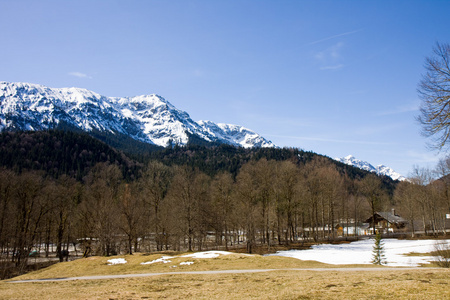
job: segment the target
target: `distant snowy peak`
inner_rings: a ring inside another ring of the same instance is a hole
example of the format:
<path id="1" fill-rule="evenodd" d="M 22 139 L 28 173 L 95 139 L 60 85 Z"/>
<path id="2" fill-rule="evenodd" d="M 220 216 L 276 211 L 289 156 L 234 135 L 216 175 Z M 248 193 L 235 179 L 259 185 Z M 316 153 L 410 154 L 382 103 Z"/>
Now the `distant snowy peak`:
<path id="1" fill-rule="evenodd" d="M 191 119 L 188 113 L 178 109 L 162 97 L 154 94 L 131 97 L 106 97 L 85 89 L 77 88 L 51 88 L 37 84 L 0 82 L 0 131 L 7 130 L 43 130 L 57 127 L 62 122 L 83 130 L 89 132 L 96 130 L 101 132 L 120 133 L 137 140 L 161 146 L 172 144 L 186 145 L 191 137 L 195 136 L 205 141 L 225 143 L 245 147 L 275 147 L 275 145 L 254 132 L 240 126 L 223 124 L 216 124 L 212 122 L 196 122 Z"/>
<path id="2" fill-rule="evenodd" d="M 345 164 L 357 167 L 364 170 L 371 172 L 376 172 L 376 168 L 369 163 L 355 158 L 354 156 L 350 155 L 347 156 L 343 158 L 336 158 L 335 160 L 339 161 Z"/>
<path id="3" fill-rule="evenodd" d="M 394 179 L 395 180 L 403 181 L 407 180 L 407 178 L 396 172 L 393 169 L 383 165 L 378 165 L 377 168 L 377 172 L 378 174 L 382 174 L 390 177 Z"/>
<path id="4" fill-rule="evenodd" d="M 343 158 L 335 158 L 335 160 L 345 164 L 353 166 L 367 171 L 376 173 L 376 174 L 388 176 L 395 180 L 403 181 L 407 179 L 406 178 L 392 169 L 388 167 L 383 165 L 379 165 L 376 167 L 365 161 L 360 160 L 351 155 L 349 155 Z"/>
<path id="5" fill-rule="evenodd" d="M 213 122 L 209 121 L 199 121 L 198 124 L 206 131 L 211 135 L 217 138 L 221 142 L 234 145 L 239 146 L 246 148 L 257 147 L 276 147 L 272 142 L 265 139 L 256 133 L 242 126 L 229 124 L 219 123 L 217 124 Z"/>

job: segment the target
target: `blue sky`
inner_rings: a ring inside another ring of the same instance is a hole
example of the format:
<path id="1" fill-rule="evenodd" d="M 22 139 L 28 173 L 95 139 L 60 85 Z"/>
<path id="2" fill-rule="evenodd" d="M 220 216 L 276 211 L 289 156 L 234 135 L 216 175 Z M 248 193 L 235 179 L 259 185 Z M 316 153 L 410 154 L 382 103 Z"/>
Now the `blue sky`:
<path id="1" fill-rule="evenodd" d="M 242 0 L 126 1 L 47 1 L 0 0 L 0 80 L 36 83 L 54 87 L 80 87 L 89 89 L 106 96 L 131 96 L 154 93 L 162 96 L 178 108 L 187 111 L 193 119 L 242 125 L 257 132 L 280 146 L 296 147 L 333 157 L 341 157 L 351 154 L 374 165 L 384 164 L 407 176 L 414 165 L 434 167 L 440 153 L 429 151 L 415 118 L 418 113 L 419 100 L 416 89 L 424 69 L 424 62 L 436 42 L 450 43 L 450 1 L 285 1 Z"/>

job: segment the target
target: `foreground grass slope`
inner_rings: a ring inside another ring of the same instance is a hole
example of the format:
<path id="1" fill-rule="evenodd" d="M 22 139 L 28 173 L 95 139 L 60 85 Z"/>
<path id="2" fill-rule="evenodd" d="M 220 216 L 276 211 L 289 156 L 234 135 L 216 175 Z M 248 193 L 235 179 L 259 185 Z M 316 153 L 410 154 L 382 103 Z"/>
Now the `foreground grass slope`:
<path id="1" fill-rule="evenodd" d="M 0 283 L 0 299 L 158 299 L 162 298 L 167 299 L 449 299 L 450 295 L 449 282 L 450 273 L 445 270 L 417 270 L 411 271 L 389 270 L 363 272 L 347 271 L 343 272 L 339 271 L 279 271 L 249 274 L 184 275 L 167 275 L 155 277 L 135 278 L 107 280 L 30 283 L 18 284 Z"/>
<path id="2" fill-rule="evenodd" d="M 195 271 L 214 270 L 259 269 L 276 269 L 299 268 L 324 268 L 333 266 L 313 261 L 302 261 L 297 259 L 277 256 L 266 256 L 242 254 L 238 254 L 220 255 L 214 258 L 200 258 L 184 257 L 193 253 L 182 253 L 168 252 L 164 254 L 143 254 L 125 255 L 114 257 L 103 257 L 95 256 L 68 262 L 59 263 L 38 271 L 32 272 L 12 279 L 15 280 L 38 279 L 52 278 L 71 277 L 98 275 L 135 274 L 143 273 Z M 109 265 L 108 259 L 124 258 L 127 262 L 126 264 Z M 140 264 L 151 262 L 168 256 L 172 257 L 164 262 L 158 262 L 150 264 Z M 187 265 L 182 263 L 192 263 Z"/>
<path id="3" fill-rule="evenodd" d="M 183 299 L 187 298 L 198 299 L 347 299 L 450 299 L 450 269 L 417 269 L 385 268 L 385 270 L 373 269 L 371 265 L 365 267 L 366 271 L 355 271 L 346 266 L 338 271 L 331 265 L 282 257 L 265 257 L 257 255 L 252 256 L 240 254 L 221 255 L 216 258 L 195 258 L 185 257 L 181 254 L 170 253 L 164 255 L 177 256 L 166 263 L 161 262 L 145 265 L 140 264 L 161 258 L 161 254 L 149 255 L 139 254 L 119 257 L 127 259 L 127 264 L 108 265 L 108 257 L 93 257 L 66 263 L 57 264 L 49 268 L 21 276 L 13 279 L 30 279 L 98 275 L 167 272 L 167 274 L 151 277 L 116 279 L 64 281 L 60 282 L 16 283 L 0 282 L 0 299 Z M 317 271 L 305 270 L 280 270 L 260 273 L 195 275 L 189 274 L 170 274 L 170 272 L 211 270 L 256 269 L 288 269 L 291 268 L 321 268 Z M 188 266 L 179 263 L 194 262 Z"/>

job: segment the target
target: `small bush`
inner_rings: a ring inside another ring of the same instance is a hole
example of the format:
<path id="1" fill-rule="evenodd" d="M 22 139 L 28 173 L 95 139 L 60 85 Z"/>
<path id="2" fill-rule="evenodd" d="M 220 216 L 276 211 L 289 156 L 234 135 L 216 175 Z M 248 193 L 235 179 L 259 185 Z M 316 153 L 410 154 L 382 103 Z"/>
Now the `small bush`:
<path id="1" fill-rule="evenodd" d="M 450 243 L 449 243 L 445 241 L 437 241 L 434 246 L 434 250 L 433 252 L 435 259 L 437 265 L 444 268 L 450 268 Z"/>

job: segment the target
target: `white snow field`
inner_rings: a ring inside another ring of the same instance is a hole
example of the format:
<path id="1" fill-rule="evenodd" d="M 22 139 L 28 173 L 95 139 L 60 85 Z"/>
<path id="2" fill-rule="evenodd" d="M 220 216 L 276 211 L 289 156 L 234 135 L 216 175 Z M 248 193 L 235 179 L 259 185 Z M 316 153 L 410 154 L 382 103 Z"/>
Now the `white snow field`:
<path id="1" fill-rule="evenodd" d="M 226 255 L 231 254 L 231 252 L 223 251 L 206 251 L 204 252 L 198 252 L 191 254 L 184 255 L 181 257 L 199 258 L 215 258 L 220 256 L 221 255 Z"/>
<path id="2" fill-rule="evenodd" d="M 124 264 L 128 263 L 127 262 L 124 258 L 117 258 L 115 259 L 111 259 L 106 262 L 110 263 L 108 265 Z"/>
<path id="3" fill-rule="evenodd" d="M 225 255 L 232 254 L 231 252 L 223 251 L 206 251 L 202 252 L 198 252 L 190 254 L 179 256 L 178 257 L 198 258 L 202 259 L 213 258 L 219 257 L 221 255 Z M 163 256 L 160 258 L 152 261 L 146 262 L 141 263 L 141 265 L 145 265 L 150 264 L 162 262 L 160 263 L 168 263 L 172 261 L 170 259 L 176 258 L 178 256 Z M 181 262 L 180 265 L 191 265 L 195 262 Z"/>
<path id="4" fill-rule="evenodd" d="M 145 265 L 150 264 L 162 262 L 163 263 L 167 263 L 172 262 L 169 260 L 175 257 L 172 256 L 163 256 L 160 258 L 152 261 L 141 263 L 141 265 Z"/>
<path id="5" fill-rule="evenodd" d="M 329 264 L 371 264 L 373 253 L 374 239 L 367 239 L 345 244 L 322 244 L 313 246 L 312 249 L 304 250 L 298 250 L 280 251 L 272 255 L 290 257 L 305 260 L 310 260 L 317 261 Z M 434 250 L 436 240 L 411 240 L 383 239 L 385 254 L 386 266 L 417 266 L 428 263 L 435 259 L 431 256 L 407 256 L 408 253 L 428 253 Z M 450 240 L 439 240 L 439 243 L 444 242 L 449 243 Z"/>

